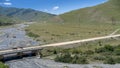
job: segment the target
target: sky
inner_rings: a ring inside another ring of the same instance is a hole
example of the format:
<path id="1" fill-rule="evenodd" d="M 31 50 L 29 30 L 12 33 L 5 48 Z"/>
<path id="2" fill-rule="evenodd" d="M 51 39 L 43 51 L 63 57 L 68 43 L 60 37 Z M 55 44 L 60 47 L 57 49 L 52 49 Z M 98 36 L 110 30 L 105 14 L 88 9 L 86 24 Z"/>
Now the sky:
<path id="1" fill-rule="evenodd" d="M 78 9 L 88 7 L 94 6 L 105 2 L 108 0 L 0 0 L 0 4 L 1 6 L 10 7 L 25 8 L 30 8 L 41 11 L 50 13 L 55 14 L 63 14 L 63 13 Z"/>

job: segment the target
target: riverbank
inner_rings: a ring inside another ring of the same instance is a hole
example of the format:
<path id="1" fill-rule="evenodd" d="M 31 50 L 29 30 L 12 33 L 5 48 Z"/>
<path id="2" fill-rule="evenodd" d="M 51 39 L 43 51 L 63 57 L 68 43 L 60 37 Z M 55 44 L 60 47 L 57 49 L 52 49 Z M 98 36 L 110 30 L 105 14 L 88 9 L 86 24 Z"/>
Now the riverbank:
<path id="1" fill-rule="evenodd" d="M 26 58 L 18 60 L 15 60 L 8 62 L 5 63 L 7 64 L 11 67 L 9 68 L 119 68 L 120 66 L 120 64 L 111 65 L 107 64 L 83 64 L 85 65 L 81 64 L 72 64 L 62 63 L 54 62 L 53 60 L 45 59 L 38 59 L 34 57 L 30 58 Z"/>

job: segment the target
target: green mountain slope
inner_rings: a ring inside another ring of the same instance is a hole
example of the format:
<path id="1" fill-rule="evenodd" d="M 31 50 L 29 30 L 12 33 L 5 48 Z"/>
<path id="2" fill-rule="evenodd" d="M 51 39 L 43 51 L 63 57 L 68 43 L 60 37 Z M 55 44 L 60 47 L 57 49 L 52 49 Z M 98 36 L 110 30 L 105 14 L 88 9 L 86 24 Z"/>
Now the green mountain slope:
<path id="1" fill-rule="evenodd" d="M 76 23 L 85 22 L 83 23 L 88 22 L 92 22 L 90 23 L 94 22 L 99 23 L 104 23 L 102 22 L 107 23 L 114 23 L 120 21 L 120 0 L 111 0 L 106 3 L 92 7 L 84 8 L 79 10 L 75 10 L 61 15 L 59 16 L 66 22 Z"/>
<path id="2" fill-rule="evenodd" d="M 55 16 L 55 15 L 43 12 L 34 10 L 32 9 L 16 8 L 10 7 L 0 7 L 0 15 L 2 15 L 14 18 L 15 19 L 17 19 L 25 21 L 41 21 L 46 20 L 51 17 Z"/>

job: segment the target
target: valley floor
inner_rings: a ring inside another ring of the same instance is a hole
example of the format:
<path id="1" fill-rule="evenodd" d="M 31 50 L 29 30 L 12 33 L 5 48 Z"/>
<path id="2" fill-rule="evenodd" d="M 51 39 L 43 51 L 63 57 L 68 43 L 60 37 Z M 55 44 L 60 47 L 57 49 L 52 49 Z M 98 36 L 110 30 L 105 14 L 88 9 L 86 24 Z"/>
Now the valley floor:
<path id="1" fill-rule="evenodd" d="M 117 32 L 113 34 L 119 34 L 120 32 L 120 30 L 118 31 L 116 31 L 116 30 L 120 29 L 120 26 L 119 27 L 120 24 L 113 25 L 110 23 L 48 23 L 50 22 L 45 23 L 41 22 L 43 23 L 36 23 L 31 25 L 27 28 L 26 29 L 28 35 L 35 38 L 37 40 L 45 44 L 54 43 L 60 42 L 64 42 L 68 41 L 77 40 L 91 38 L 95 37 L 106 36 L 112 34 L 114 31 Z"/>

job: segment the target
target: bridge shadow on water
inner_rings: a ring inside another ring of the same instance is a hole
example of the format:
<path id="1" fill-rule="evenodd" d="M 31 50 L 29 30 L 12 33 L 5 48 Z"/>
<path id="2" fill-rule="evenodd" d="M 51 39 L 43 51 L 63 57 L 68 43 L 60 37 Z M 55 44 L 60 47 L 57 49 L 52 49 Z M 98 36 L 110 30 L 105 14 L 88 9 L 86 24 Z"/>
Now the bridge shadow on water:
<path id="1" fill-rule="evenodd" d="M 7 56 L 5 57 L 1 60 L 0 61 L 4 63 L 8 61 L 14 60 L 18 60 L 26 57 L 32 57 L 37 55 L 34 53 L 28 53 L 26 54 L 21 55 L 23 56 L 17 55 Z"/>

